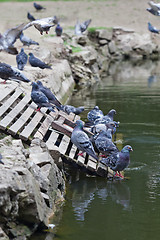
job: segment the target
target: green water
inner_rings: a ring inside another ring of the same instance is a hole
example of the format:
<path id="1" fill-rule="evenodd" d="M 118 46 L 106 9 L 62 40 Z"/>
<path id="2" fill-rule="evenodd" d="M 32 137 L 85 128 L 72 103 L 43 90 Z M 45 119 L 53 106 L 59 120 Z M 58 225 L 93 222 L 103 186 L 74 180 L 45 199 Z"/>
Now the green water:
<path id="1" fill-rule="evenodd" d="M 92 87 L 84 87 L 74 92 L 73 96 L 69 103 L 76 106 L 83 105 L 87 108 L 81 117 L 85 120 L 88 111 L 97 105 L 102 109 L 105 114 L 112 108 L 116 109 L 117 113 L 115 120 L 120 121 L 120 126 L 115 137 L 118 146 L 120 150 L 124 145 L 129 144 L 133 147 L 134 151 L 130 154 L 131 158 L 130 166 L 125 171 L 125 175 L 130 179 L 122 181 L 108 181 L 103 178 L 87 176 L 74 169 L 68 169 L 70 176 L 68 179 L 68 187 L 65 206 L 64 206 L 62 219 L 56 228 L 55 236 L 54 240 L 111 240 L 149 240 L 151 239 L 156 240 L 160 239 L 160 142 L 160 77 L 158 76 L 151 81 L 144 70 L 137 78 L 136 73 L 127 78 L 117 78 L 110 76 L 103 79 L 100 83 L 96 84 Z"/>

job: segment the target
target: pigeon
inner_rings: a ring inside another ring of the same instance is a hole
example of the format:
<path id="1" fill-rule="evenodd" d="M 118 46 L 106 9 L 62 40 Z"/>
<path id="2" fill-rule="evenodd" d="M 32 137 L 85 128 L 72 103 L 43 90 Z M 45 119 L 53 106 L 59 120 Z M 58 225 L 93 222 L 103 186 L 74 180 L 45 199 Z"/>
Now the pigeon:
<path id="1" fill-rule="evenodd" d="M 34 45 L 39 45 L 39 43 L 35 41 L 34 41 L 28 37 L 23 34 L 23 32 L 22 32 L 19 37 L 21 42 L 24 43 L 22 44 L 27 46 Z"/>
<path id="2" fill-rule="evenodd" d="M 81 35 L 85 30 L 86 32 L 86 30 L 91 22 L 91 19 L 87 20 L 85 22 L 81 23 L 80 24 L 78 19 L 77 22 L 75 26 L 75 34 L 77 35 Z"/>
<path id="3" fill-rule="evenodd" d="M 5 163 L 2 161 L 2 155 L 0 153 L 0 163 L 3 164 Z"/>
<path id="4" fill-rule="evenodd" d="M 33 5 L 37 11 L 39 11 L 43 9 L 47 9 L 45 7 L 41 6 L 41 5 L 36 3 L 35 1 L 33 4 Z"/>
<path id="5" fill-rule="evenodd" d="M 148 24 L 148 30 L 153 33 L 159 34 L 160 30 L 156 29 L 154 26 L 153 27 L 149 21 Z"/>
<path id="6" fill-rule="evenodd" d="M 10 29 L 6 31 L 3 35 L 1 33 L 0 36 L 0 51 L 6 51 L 8 53 L 13 54 L 15 54 L 13 55 L 18 54 L 17 48 L 13 46 L 15 45 L 14 44 L 19 37 L 25 25 L 24 23 L 16 27 Z"/>
<path id="7" fill-rule="evenodd" d="M 50 66 L 39 59 L 34 56 L 33 53 L 29 53 L 29 62 L 32 67 L 38 67 L 42 69 L 49 68 L 47 69 L 52 69 L 51 66 Z"/>
<path id="8" fill-rule="evenodd" d="M 112 132 L 115 133 L 115 131 L 116 125 L 114 121 L 107 122 L 105 121 L 100 123 L 99 123 L 92 126 L 91 128 L 91 132 L 94 134 L 100 133 L 102 131 L 107 131 L 108 129 L 112 129 Z"/>
<path id="9" fill-rule="evenodd" d="M 28 11 L 27 16 L 27 18 L 31 21 L 32 21 L 36 20 L 33 15 L 31 15 Z"/>
<path id="10" fill-rule="evenodd" d="M 102 111 L 100 110 L 98 106 L 95 106 L 87 115 L 87 117 L 90 123 L 93 124 L 95 123 L 93 122 L 97 119 L 102 119 L 104 115 Z"/>
<path id="11" fill-rule="evenodd" d="M 63 110 L 62 105 L 51 91 L 49 88 L 43 86 L 42 82 L 39 80 L 38 79 L 37 84 L 38 86 L 40 91 L 44 93 L 48 99 L 50 103 L 54 104 L 57 109 L 59 110 Z"/>
<path id="12" fill-rule="evenodd" d="M 112 129 L 108 129 L 107 131 L 102 131 L 98 134 L 99 135 L 94 138 L 96 138 L 94 142 L 96 147 L 100 153 L 101 152 L 105 156 L 109 154 L 110 153 L 114 152 L 118 152 L 118 148 L 116 146 L 112 141 Z"/>
<path id="13" fill-rule="evenodd" d="M 17 55 L 16 54 L 16 58 L 17 66 L 19 70 L 23 70 L 25 65 L 26 65 L 28 59 L 28 55 L 24 52 L 24 48 L 21 48 L 21 52 Z"/>
<path id="14" fill-rule="evenodd" d="M 111 109 L 108 113 L 108 114 L 103 117 L 103 120 L 107 121 L 105 122 L 113 121 L 114 115 L 116 114 L 116 110 L 115 109 Z"/>
<path id="15" fill-rule="evenodd" d="M 63 30 L 59 23 L 58 23 L 55 29 L 56 35 L 57 36 L 61 36 L 63 31 Z"/>
<path id="16" fill-rule="evenodd" d="M 77 115 L 79 115 L 83 110 L 84 112 L 84 106 L 77 107 L 77 108 L 73 106 L 69 105 L 63 105 L 63 111 L 67 113 L 68 114 L 73 113 Z"/>
<path id="17" fill-rule="evenodd" d="M 20 70 L 5 63 L 0 63 L 0 78 L 4 79 L 5 81 L 2 83 L 6 83 L 6 80 L 10 79 L 13 80 L 19 80 L 25 82 L 30 82 L 30 80 L 26 77 L 25 76 Z"/>
<path id="18" fill-rule="evenodd" d="M 23 30 L 25 30 L 30 27 L 33 26 L 39 31 L 42 36 L 44 31 L 45 32 L 46 32 L 47 35 L 51 27 L 56 26 L 54 25 L 58 23 L 58 20 L 56 16 L 53 17 L 51 17 L 40 19 L 38 19 L 34 21 L 30 22 L 24 26 Z"/>
<path id="19" fill-rule="evenodd" d="M 160 9 L 160 3 L 154 3 L 153 1 L 149 1 L 148 3 L 153 10 L 155 11 L 159 11 Z"/>
<path id="20" fill-rule="evenodd" d="M 32 101 L 37 104 L 38 107 L 37 107 L 36 111 L 40 111 L 41 107 L 47 107 L 50 111 L 55 112 L 54 109 L 54 105 L 53 107 L 51 103 L 49 103 L 49 100 L 44 93 L 40 91 L 37 83 L 36 82 L 32 82 L 32 86 L 31 97 Z"/>
<path id="21" fill-rule="evenodd" d="M 76 125 L 73 130 L 71 136 L 71 140 L 72 142 L 80 151 L 85 152 L 89 155 L 96 159 L 98 162 L 98 157 L 97 157 L 93 146 L 91 141 L 90 140 L 88 136 L 83 130 L 83 122 L 81 120 L 77 120 L 76 123 Z"/>
<path id="22" fill-rule="evenodd" d="M 126 145 L 122 150 L 112 154 L 106 158 L 103 158 L 101 161 L 101 162 L 109 167 L 114 171 L 118 172 L 119 174 L 116 173 L 115 177 L 116 176 L 120 176 L 118 177 L 124 178 L 121 174 L 120 172 L 124 170 L 130 163 L 130 151 L 133 151 L 132 147 L 130 145 Z"/>
<path id="23" fill-rule="evenodd" d="M 152 14 L 156 16 L 160 16 L 160 10 L 157 11 L 151 8 L 147 8 L 146 10 Z"/>

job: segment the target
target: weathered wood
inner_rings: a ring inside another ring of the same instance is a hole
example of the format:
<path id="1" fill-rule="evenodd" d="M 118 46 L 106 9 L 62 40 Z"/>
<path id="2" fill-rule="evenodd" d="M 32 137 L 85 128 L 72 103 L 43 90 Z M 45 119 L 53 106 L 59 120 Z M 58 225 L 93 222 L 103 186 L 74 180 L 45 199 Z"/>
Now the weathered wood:
<path id="1" fill-rule="evenodd" d="M 73 160 L 77 149 L 77 147 L 73 144 L 69 154 L 70 159 L 71 157 Z"/>
<path id="2" fill-rule="evenodd" d="M 55 129 L 60 132 L 70 137 L 71 135 L 71 131 L 67 128 L 69 127 L 67 127 L 63 124 L 58 121 L 54 121 L 54 123 L 53 121 L 51 125 L 53 129 Z"/>
<path id="3" fill-rule="evenodd" d="M 95 173 L 96 173 L 96 171 L 97 163 L 94 162 L 89 159 L 88 163 L 87 164 L 87 169 Z"/>
<path id="4" fill-rule="evenodd" d="M 36 106 L 36 104 L 32 102 L 29 106 L 23 113 L 20 117 L 8 130 L 9 133 L 13 135 L 16 135 L 19 130 L 24 126 L 27 120 L 28 120 L 35 110 Z"/>
<path id="5" fill-rule="evenodd" d="M 103 164 L 100 162 L 99 162 L 97 166 L 97 171 L 96 171 L 98 175 L 103 177 L 107 177 L 108 173 L 108 167 Z"/>
<path id="6" fill-rule="evenodd" d="M 6 100 L 0 108 L 0 116 L 2 116 L 11 106 L 18 98 L 23 92 L 19 87 L 17 90 L 16 88 L 16 90 L 12 96 Z"/>
<path id="7" fill-rule="evenodd" d="M 50 127 L 53 120 L 53 119 L 49 114 L 47 117 L 43 122 L 40 127 L 37 131 L 34 136 L 34 138 L 38 138 L 42 140 L 49 128 Z"/>
<path id="8" fill-rule="evenodd" d="M 54 146 L 58 138 L 59 134 L 53 131 L 50 136 L 48 140 L 47 139 L 46 144 L 49 150 L 50 149 L 51 150 Z"/>
<path id="9" fill-rule="evenodd" d="M 30 96 L 30 94 L 28 94 L 12 109 L 0 122 L 0 128 L 4 130 L 6 128 L 7 128 L 8 125 L 11 124 L 11 123 L 18 114 L 23 110 L 26 105 L 27 104 L 28 104 L 31 99 Z"/>
<path id="10" fill-rule="evenodd" d="M 44 115 L 44 113 L 48 110 L 46 109 L 43 110 L 44 112 L 37 112 L 30 122 L 26 125 L 28 126 L 25 126 L 24 130 L 20 133 L 20 137 L 21 139 L 26 141 L 30 137 L 32 133 L 35 129 L 43 117 Z"/>
<path id="11" fill-rule="evenodd" d="M 1 85 L 0 94 L 0 103 L 2 101 L 10 94 L 15 90 L 17 86 L 15 85 L 5 86 L 7 85 Z"/>
<path id="12" fill-rule="evenodd" d="M 64 135 L 59 146 L 59 150 L 61 154 L 65 155 L 66 152 L 70 141 L 70 138 L 68 136 Z"/>
<path id="13" fill-rule="evenodd" d="M 85 166 L 85 157 L 79 156 L 78 156 L 77 160 L 77 164 L 81 166 Z"/>

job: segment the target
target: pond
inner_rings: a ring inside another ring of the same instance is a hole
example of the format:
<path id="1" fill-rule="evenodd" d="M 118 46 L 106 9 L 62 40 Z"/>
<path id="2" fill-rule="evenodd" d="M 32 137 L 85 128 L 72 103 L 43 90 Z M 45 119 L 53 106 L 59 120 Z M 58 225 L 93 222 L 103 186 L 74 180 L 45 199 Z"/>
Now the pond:
<path id="1" fill-rule="evenodd" d="M 160 231 L 160 119 L 160 75 L 155 71 L 153 72 L 153 64 L 150 63 L 149 67 L 143 66 L 129 68 L 125 67 L 116 74 L 109 74 L 98 83 L 93 86 L 83 87 L 75 91 L 72 98 L 69 103 L 75 106 L 84 105 L 86 109 L 84 113 L 80 116 L 86 121 L 87 112 L 92 109 L 97 104 L 105 114 L 112 108 L 116 109 L 117 113 L 115 117 L 115 121 L 120 121 L 120 126 L 114 137 L 117 143 L 118 148 L 121 150 L 124 145 L 130 144 L 134 151 L 130 153 L 131 162 L 129 166 L 125 171 L 125 176 L 127 176 L 127 180 L 119 181 L 108 181 L 104 178 L 87 176 L 83 173 L 71 168 L 68 171 L 70 174 L 65 206 L 64 206 L 62 219 L 57 227 L 54 240 L 80 240 L 84 239 L 91 240 L 95 240 L 99 239 L 104 240 L 110 239 L 114 240 L 118 239 L 125 240 L 142 240 L 159 239 Z"/>

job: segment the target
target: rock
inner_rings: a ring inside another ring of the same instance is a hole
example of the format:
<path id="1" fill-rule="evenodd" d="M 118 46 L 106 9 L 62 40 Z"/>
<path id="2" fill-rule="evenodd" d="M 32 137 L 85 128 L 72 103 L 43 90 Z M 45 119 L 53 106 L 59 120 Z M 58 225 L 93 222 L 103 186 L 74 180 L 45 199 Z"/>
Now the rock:
<path id="1" fill-rule="evenodd" d="M 99 42 L 100 45 L 105 45 L 109 42 L 105 39 L 100 39 Z"/>
<path id="2" fill-rule="evenodd" d="M 98 38 L 101 40 L 102 39 L 104 39 L 108 41 L 111 41 L 112 39 L 113 32 L 112 29 L 107 30 L 105 29 L 99 29 L 101 30 L 97 30 L 98 34 Z"/>
<path id="3" fill-rule="evenodd" d="M 117 49 L 116 45 L 114 40 L 113 40 L 108 44 L 108 48 L 111 55 L 112 54 L 116 53 Z"/>
<path id="4" fill-rule="evenodd" d="M 9 240 L 9 238 L 2 229 L 0 226 L 0 239 L 3 240 Z"/>

